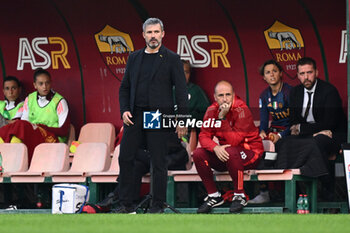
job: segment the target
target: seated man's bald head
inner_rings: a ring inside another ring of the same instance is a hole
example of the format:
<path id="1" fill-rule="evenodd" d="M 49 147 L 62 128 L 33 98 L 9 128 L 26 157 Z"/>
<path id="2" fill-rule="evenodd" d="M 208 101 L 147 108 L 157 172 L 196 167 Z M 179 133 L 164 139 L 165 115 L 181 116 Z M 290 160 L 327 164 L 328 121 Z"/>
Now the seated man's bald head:
<path id="1" fill-rule="evenodd" d="M 217 91 L 217 87 L 220 86 L 224 85 L 225 86 L 230 86 L 232 90 L 232 94 L 234 92 L 233 87 L 229 82 L 225 80 L 222 80 L 218 82 L 217 83 L 214 88 L 214 93 L 218 92 Z"/>

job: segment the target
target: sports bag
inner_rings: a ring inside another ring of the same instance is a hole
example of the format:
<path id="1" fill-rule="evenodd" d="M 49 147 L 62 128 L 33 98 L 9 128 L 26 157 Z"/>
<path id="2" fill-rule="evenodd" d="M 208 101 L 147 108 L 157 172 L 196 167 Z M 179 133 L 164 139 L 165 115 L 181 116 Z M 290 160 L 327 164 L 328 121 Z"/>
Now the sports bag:
<path id="1" fill-rule="evenodd" d="M 84 206 L 89 200 L 89 189 L 86 185 L 73 184 L 69 184 L 63 183 L 65 184 L 57 184 L 53 186 L 52 191 L 52 214 L 73 213 L 81 213 Z"/>
<path id="2" fill-rule="evenodd" d="M 87 203 L 82 209 L 82 213 L 94 214 L 97 213 L 106 213 L 110 211 L 110 208 L 108 207 L 103 207 L 97 204 Z"/>

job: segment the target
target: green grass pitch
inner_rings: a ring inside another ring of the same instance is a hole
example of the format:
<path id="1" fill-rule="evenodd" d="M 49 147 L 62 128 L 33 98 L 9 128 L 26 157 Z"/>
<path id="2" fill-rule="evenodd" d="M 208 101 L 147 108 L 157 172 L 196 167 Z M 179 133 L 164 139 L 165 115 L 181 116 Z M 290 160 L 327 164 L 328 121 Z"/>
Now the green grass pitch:
<path id="1" fill-rule="evenodd" d="M 291 232 L 316 233 L 328 232 L 332 233 L 343 232 L 350 232 L 350 215 L 346 214 L 331 215 L 325 214 L 311 214 L 307 215 L 287 214 L 242 214 L 238 215 L 228 214 L 214 214 L 206 215 L 184 214 L 172 214 L 154 215 L 146 214 L 128 215 L 106 214 L 82 214 L 62 215 L 40 214 L 0 214 L 0 221 L 1 232 L 8 233 L 16 232 L 17 233 L 53 233 L 58 232 L 63 233 L 67 232 L 72 233 L 106 232 L 110 233 L 114 232 L 161 233 L 185 233 L 189 232 L 194 233 L 219 233 L 230 232 L 244 233 L 248 232 L 269 233 L 287 233 Z"/>

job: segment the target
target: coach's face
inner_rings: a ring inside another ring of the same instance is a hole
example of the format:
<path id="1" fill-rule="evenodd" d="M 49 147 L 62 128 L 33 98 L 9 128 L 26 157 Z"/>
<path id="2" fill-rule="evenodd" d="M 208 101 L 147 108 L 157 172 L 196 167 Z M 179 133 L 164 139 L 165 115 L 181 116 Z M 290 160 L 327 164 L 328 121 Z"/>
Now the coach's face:
<path id="1" fill-rule="evenodd" d="M 318 70 L 313 67 L 313 65 L 307 64 L 303 65 L 300 65 L 297 67 L 298 71 L 297 76 L 298 74 L 298 78 L 303 86 L 307 89 L 310 90 L 314 85 L 318 76 Z"/>
<path id="2" fill-rule="evenodd" d="M 143 37 L 145 38 L 146 46 L 152 50 L 155 50 L 159 48 L 161 46 L 162 40 L 165 34 L 165 32 L 161 30 L 161 28 L 160 24 L 155 24 L 153 25 L 147 25 L 144 32 L 143 33 Z"/>
<path id="3" fill-rule="evenodd" d="M 215 101 L 219 104 L 220 107 L 226 104 L 230 107 L 232 104 L 234 97 L 234 92 L 232 87 L 231 84 L 230 84 L 226 82 L 222 82 L 218 83 L 215 89 L 214 97 Z"/>

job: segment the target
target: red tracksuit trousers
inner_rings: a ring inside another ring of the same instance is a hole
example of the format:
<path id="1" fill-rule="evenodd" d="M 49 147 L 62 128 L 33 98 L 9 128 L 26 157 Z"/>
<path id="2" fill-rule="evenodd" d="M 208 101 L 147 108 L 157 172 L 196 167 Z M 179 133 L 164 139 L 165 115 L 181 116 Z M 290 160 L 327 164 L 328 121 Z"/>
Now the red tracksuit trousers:
<path id="1" fill-rule="evenodd" d="M 217 192 L 217 189 L 214 180 L 212 168 L 218 171 L 228 171 L 232 179 L 234 186 L 234 193 L 244 193 L 243 180 L 243 170 L 253 169 L 257 166 L 260 159 L 259 155 L 250 150 L 245 149 L 242 147 L 238 146 L 236 147 L 227 147 L 226 150 L 229 154 L 229 159 L 225 162 L 220 161 L 215 153 L 206 150 L 202 148 L 198 148 L 194 151 L 193 156 L 194 162 L 198 173 L 201 178 L 204 185 L 208 193 L 209 194 Z"/>

